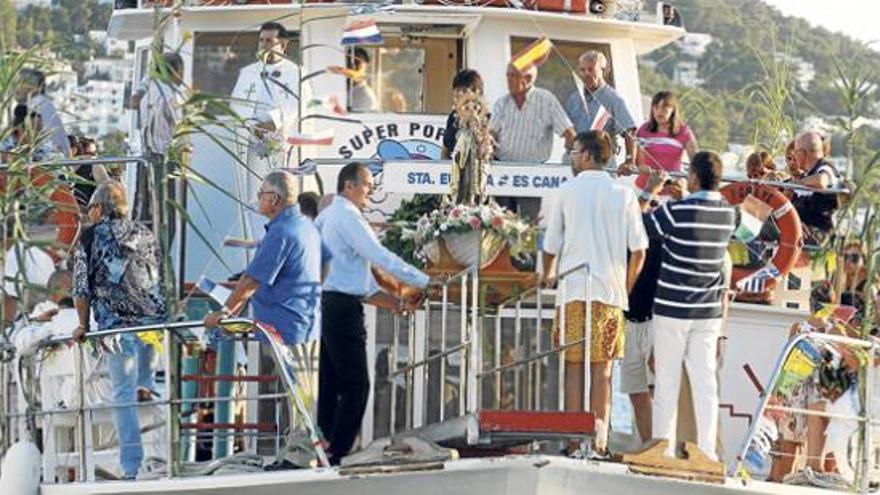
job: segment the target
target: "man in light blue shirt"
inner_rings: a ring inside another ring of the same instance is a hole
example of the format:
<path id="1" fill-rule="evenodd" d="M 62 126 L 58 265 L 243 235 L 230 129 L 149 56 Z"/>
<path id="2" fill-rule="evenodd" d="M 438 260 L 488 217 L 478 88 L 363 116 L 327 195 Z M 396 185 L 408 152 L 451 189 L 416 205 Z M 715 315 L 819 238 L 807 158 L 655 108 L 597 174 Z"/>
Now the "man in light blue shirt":
<path id="1" fill-rule="evenodd" d="M 362 214 L 373 188 L 372 174 L 364 164 L 354 162 L 343 167 L 338 177 L 336 198 L 317 218 L 316 223 L 323 239 L 332 256 L 329 275 L 324 283 L 322 302 L 322 327 L 319 378 L 318 424 L 329 443 L 328 452 L 332 464 L 337 464 L 350 450 L 359 431 L 369 392 L 369 383 L 366 354 L 366 331 L 364 323 L 363 300 L 376 301 L 378 297 L 402 307 L 406 304 L 391 295 L 382 293 L 371 271 L 372 266 L 378 268 L 406 285 L 424 289 L 430 280 L 428 276 L 405 262 L 382 245 Z"/>
<path id="2" fill-rule="evenodd" d="M 603 130 L 615 138 L 613 142 L 617 149 L 616 135 L 623 135 L 625 143 L 625 161 L 619 168 L 623 171 L 634 171 L 635 167 L 634 163 L 637 142 L 635 138 L 636 124 L 628 109 L 624 100 L 604 79 L 607 63 L 606 55 L 594 50 L 588 50 L 580 56 L 578 66 L 578 76 L 584 84 L 583 95 L 576 91 L 567 98 L 564 106 L 565 110 L 573 124 L 576 133 L 594 130 Z M 603 108 L 609 115 L 605 119 L 599 115 Z M 618 149 L 613 150 L 615 156 Z"/>
<path id="3" fill-rule="evenodd" d="M 258 192 L 259 211 L 269 219 L 265 234 L 254 256 L 222 309 L 207 316 L 204 324 L 209 327 L 217 326 L 219 320 L 237 314 L 251 299 L 255 320 L 273 326 L 287 345 L 302 343 L 317 338 L 320 321 L 320 308 L 322 272 L 331 255 L 322 245 L 319 232 L 309 219 L 300 212 L 296 203 L 297 189 L 295 177 L 284 171 L 273 171 L 266 176 Z"/>

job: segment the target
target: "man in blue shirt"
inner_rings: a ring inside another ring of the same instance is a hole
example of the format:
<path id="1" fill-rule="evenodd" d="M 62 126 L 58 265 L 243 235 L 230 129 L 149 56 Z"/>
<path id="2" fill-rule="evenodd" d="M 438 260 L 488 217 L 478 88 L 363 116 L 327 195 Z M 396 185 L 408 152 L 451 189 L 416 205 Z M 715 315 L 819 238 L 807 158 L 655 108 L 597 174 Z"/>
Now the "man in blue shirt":
<path id="1" fill-rule="evenodd" d="M 266 176 L 258 192 L 259 212 L 269 219 L 265 235 L 257 249 L 255 255 L 221 310 L 205 316 L 206 327 L 216 327 L 221 319 L 230 317 L 239 313 L 248 300 L 252 300 L 254 316 L 257 321 L 273 326 L 287 345 L 302 343 L 317 338 L 320 318 L 320 302 L 322 273 L 329 254 L 322 246 L 320 235 L 310 220 L 301 214 L 296 204 L 297 192 L 296 180 L 289 172 L 273 171 Z"/>
<path id="2" fill-rule="evenodd" d="M 373 188 L 373 178 L 368 168 L 362 163 L 353 162 L 343 167 L 338 177 L 336 198 L 317 218 L 316 223 L 332 256 L 330 273 L 324 283 L 322 302 L 322 327 L 319 378 L 318 424 L 329 443 L 330 464 L 337 464 L 350 450 L 359 431 L 369 392 L 369 383 L 366 353 L 366 331 L 364 323 L 363 300 L 383 305 L 394 304 L 399 308 L 405 307 L 407 302 L 380 291 L 371 269 L 375 267 L 407 285 L 425 289 L 430 280 L 428 276 L 405 262 L 382 245 L 362 214 Z"/>
<path id="3" fill-rule="evenodd" d="M 634 163 L 637 143 L 635 137 L 636 125 L 622 97 L 604 80 L 607 60 L 603 53 L 593 50 L 588 50 L 580 56 L 578 64 L 578 76 L 583 83 L 583 93 L 573 92 L 565 102 L 564 108 L 577 133 L 593 130 L 603 130 L 614 137 L 614 157 L 618 153 L 616 136 L 623 135 L 625 143 L 625 161 L 620 166 L 621 172 L 636 170 Z M 603 110 L 608 114 L 606 119 L 602 117 Z"/>

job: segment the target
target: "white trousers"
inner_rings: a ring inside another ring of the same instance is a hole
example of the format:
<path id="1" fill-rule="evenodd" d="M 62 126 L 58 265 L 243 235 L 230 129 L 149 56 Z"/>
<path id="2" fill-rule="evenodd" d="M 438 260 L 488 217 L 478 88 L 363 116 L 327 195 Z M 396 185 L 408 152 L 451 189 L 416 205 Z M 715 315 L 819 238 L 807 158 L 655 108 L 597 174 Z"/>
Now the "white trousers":
<path id="1" fill-rule="evenodd" d="M 652 329 L 654 338 L 655 380 L 652 429 L 654 438 L 668 440 L 670 448 L 667 453 L 670 457 L 675 455 L 677 412 L 683 361 L 690 380 L 696 426 L 698 447 L 709 457 L 717 460 L 716 447 L 719 402 L 716 369 L 717 365 L 716 358 L 717 341 L 722 327 L 722 319 L 684 320 L 655 315 L 652 322 Z"/>

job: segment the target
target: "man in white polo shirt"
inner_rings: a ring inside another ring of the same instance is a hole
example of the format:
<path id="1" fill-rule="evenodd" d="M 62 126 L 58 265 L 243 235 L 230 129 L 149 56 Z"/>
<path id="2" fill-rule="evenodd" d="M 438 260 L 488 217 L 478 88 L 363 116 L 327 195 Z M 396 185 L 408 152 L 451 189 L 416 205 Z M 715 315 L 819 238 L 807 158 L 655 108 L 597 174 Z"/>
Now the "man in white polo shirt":
<path id="1" fill-rule="evenodd" d="M 596 419 L 596 439 L 606 438 L 610 410 L 612 361 L 623 356 L 624 332 L 623 311 L 628 309 L 628 294 L 632 289 L 643 265 L 648 241 L 637 196 L 631 188 L 613 180 L 604 170 L 611 156 L 612 141 L 605 131 L 589 131 L 577 134 L 571 152 L 574 177 L 559 190 L 555 207 L 549 217 L 543 248 L 544 283 L 552 284 L 556 276 L 585 263 L 589 265 L 591 277 L 591 292 L 586 294 L 585 272 L 581 269 L 560 281 L 556 304 L 565 308 L 565 343 L 571 343 L 584 338 L 586 302 L 591 304 L 591 319 L 590 364 L 591 368 L 590 405 Z M 565 404 L 567 410 L 580 410 L 583 402 L 583 347 L 576 346 L 565 351 Z M 597 441 L 596 450 L 602 455 L 606 447 Z M 559 332 L 557 323 L 554 333 Z"/>

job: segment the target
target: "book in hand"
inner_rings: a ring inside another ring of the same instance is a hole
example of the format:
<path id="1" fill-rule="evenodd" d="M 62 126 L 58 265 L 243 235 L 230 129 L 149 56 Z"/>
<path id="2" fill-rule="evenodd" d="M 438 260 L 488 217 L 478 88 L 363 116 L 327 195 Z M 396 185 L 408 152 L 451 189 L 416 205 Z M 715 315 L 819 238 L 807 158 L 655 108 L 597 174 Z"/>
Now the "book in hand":
<path id="1" fill-rule="evenodd" d="M 222 305 L 225 304 L 227 299 L 232 291 L 224 286 L 220 285 L 205 277 L 202 277 L 197 284 L 198 288 L 212 299 Z"/>

